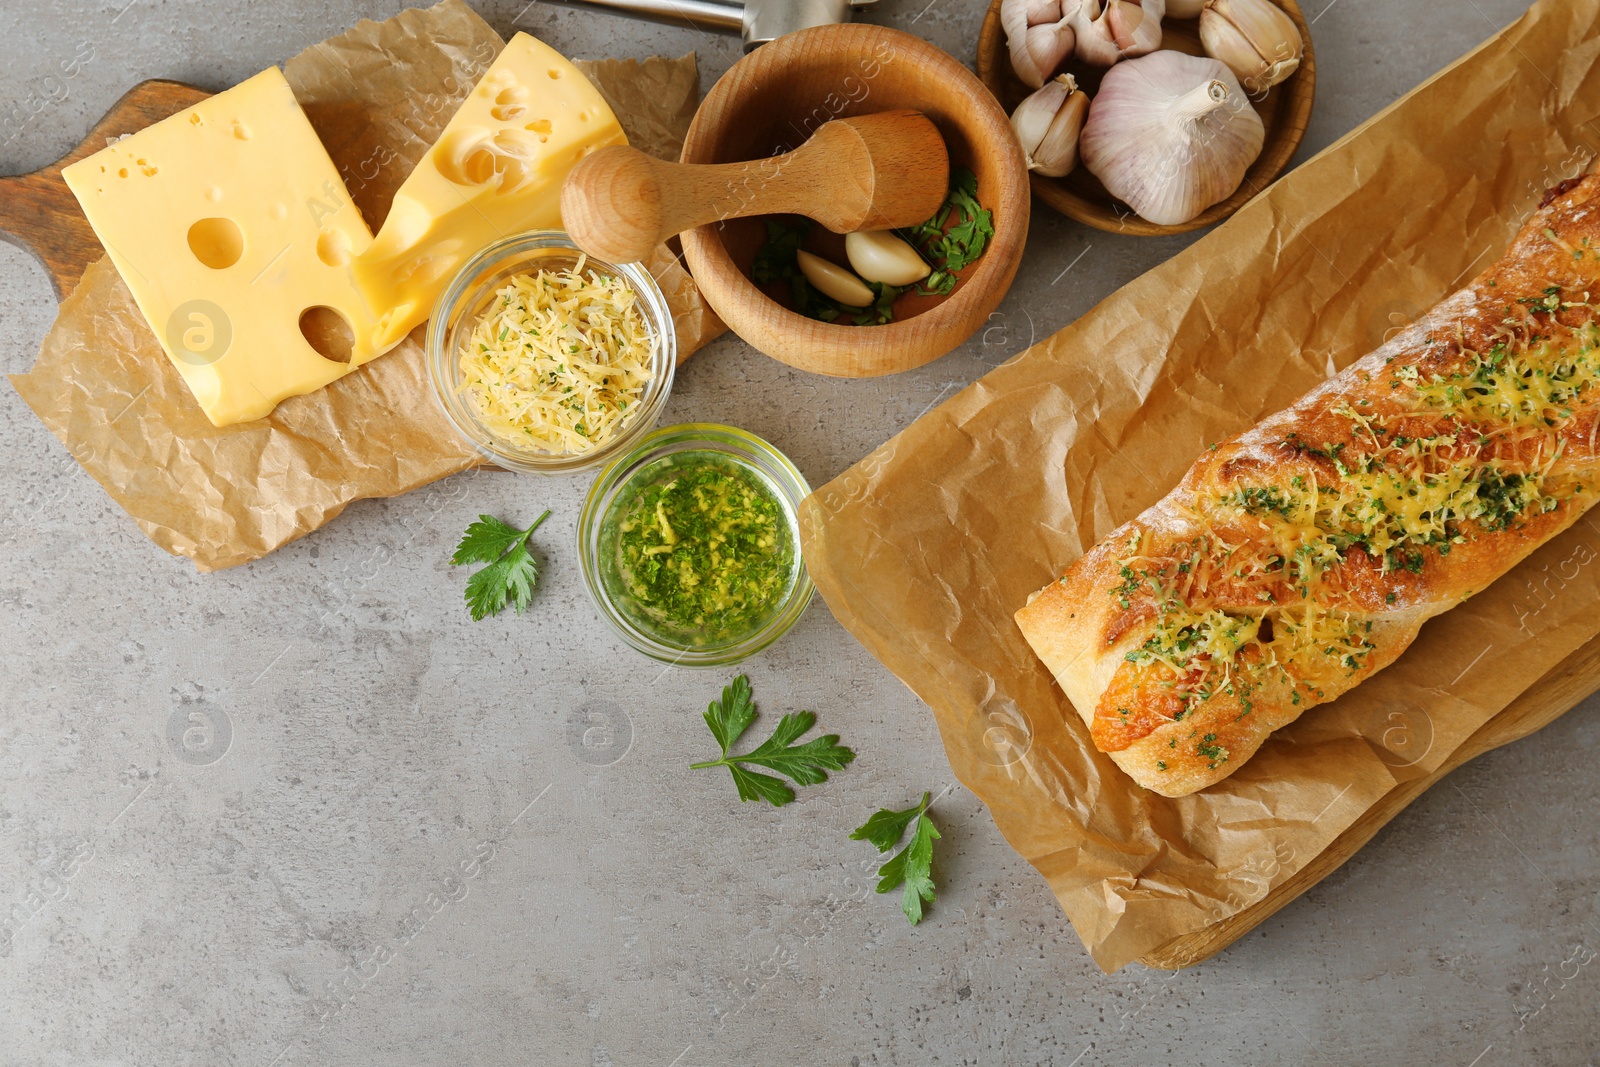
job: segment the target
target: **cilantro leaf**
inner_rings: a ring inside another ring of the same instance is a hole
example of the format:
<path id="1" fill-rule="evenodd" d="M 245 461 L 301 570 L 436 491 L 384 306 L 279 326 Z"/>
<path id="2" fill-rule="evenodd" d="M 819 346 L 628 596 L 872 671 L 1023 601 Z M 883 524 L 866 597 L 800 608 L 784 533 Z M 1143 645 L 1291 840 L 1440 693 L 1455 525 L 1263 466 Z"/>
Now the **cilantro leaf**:
<path id="1" fill-rule="evenodd" d="M 500 613 L 510 601 L 520 616 L 530 603 L 538 574 L 537 563 L 526 547 L 526 540 L 551 513 L 547 509 L 529 528 L 518 530 L 490 515 L 483 515 L 469 526 L 450 561 L 452 565 L 480 562 L 490 564 L 471 575 L 463 596 L 475 621 Z"/>
<path id="2" fill-rule="evenodd" d="M 913 926 L 920 922 L 925 905 L 935 901 L 935 888 L 932 878 L 933 843 L 941 836 L 926 812 L 930 804 L 930 794 L 925 792 L 920 803 L 912 808 L 901 810 L 881 809 L 850 835 L 853 840 L 868 840 L 882 853 L 894 847 L 909 826 L 914 826 L 909 844 L 879 868 L 877 893 L 886 893 L 903 885 L 902 911 Z"/>
<path id="3" fill-rule="evenodd" d="M 839 735 L 822 735 L 803 744 L 794 744 L 815 725 L 815 713 L 804 711 L 783 716 L 772 736 L 747 754 L 733 755 L 729 751 L 757 717 L 747 676 L 741 675 L 723 690 L 720 700 L 711 702 L 703 716 L 722 752 L 722 758 L 691 764 L 691 770 L 723 766 L 730 770 L 741 801 L 760 799 L 779 807 L 796 799 L 793 789 L 779 777 L 749 769 L 747 763 L 783 774 L 802 786 L 825 782 L 828 770 L 841 770 L 855 758 L 853 750 L 839 744 Z"/>

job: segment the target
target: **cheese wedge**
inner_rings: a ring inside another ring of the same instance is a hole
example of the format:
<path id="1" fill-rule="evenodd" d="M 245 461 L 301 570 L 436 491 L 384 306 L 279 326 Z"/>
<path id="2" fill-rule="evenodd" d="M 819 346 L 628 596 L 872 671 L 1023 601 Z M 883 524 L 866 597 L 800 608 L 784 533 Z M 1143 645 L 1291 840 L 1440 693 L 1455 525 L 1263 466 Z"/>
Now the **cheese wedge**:
<path id="1" fill-rule="evenodd" d="M 394 344 L 429 317 L 438 294 L 470 257 L 500 238 L 531 230 L 560 228 L 559 201 L 561 183 L 578 159 L 601 146 L 627 143 L 617 119 L 599 92 L 571 62 L 534 37 L 518 32 L 507 45 L 394 196 L 393 205 L 372 246 L 352 261 L 351 272 L 379 326 L 368 342 L 380 347 Z"/>
<path id="2" fill-rule="evenodd" d="M 283 399 L 322 388 L 392 346 L 375 344 L 373 323 L 349 276 L 348 261 L 371 243 L 371 234 L 282 73 L 275 67 L 63 169 L 63 175 L 167 355 L 213 424 L 218 427 L 264 417 Z"/>

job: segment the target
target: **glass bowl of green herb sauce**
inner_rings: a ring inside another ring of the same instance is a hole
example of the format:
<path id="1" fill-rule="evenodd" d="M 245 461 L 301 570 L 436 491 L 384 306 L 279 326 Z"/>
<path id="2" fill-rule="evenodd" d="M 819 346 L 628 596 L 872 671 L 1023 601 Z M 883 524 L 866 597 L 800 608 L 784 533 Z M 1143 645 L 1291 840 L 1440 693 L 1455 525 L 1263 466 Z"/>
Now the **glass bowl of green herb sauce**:
<path id="1" fill-rule="evenodd" d="M 814 591 L 801 557 L 796 509 L 810 490 L 805 478 L 788 458 L 763 439 L 735 427 L 713 424 L 684 424 L 655 430 L 601 472 L 587 497 L 578 524 L 579 553 L 588 590 L 602 616 L 632 647 L 658 660 L 683 666 L 708 667 L 735 663 L 772 644 L 792 626 L 808 605 Z"/>

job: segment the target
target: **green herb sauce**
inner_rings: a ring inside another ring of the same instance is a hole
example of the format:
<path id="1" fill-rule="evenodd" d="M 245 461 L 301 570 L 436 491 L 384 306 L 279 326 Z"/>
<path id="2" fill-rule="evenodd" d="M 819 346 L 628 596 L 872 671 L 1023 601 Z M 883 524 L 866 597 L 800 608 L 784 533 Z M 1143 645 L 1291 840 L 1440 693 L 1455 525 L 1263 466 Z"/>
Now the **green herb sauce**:
<path id="1" fill-rule="evenodd" d="M 757 473 L 715 451 L 686 451 L 657 459 L 634 474 L 610 506 L 601 528 L 601 578 L 618 609 L 636 626 L 658 641 L 674 646 L 699 647 L 734 643 L 756 632 L 778 612 L 799 576 L 794 532 L 776 491 Z"/>

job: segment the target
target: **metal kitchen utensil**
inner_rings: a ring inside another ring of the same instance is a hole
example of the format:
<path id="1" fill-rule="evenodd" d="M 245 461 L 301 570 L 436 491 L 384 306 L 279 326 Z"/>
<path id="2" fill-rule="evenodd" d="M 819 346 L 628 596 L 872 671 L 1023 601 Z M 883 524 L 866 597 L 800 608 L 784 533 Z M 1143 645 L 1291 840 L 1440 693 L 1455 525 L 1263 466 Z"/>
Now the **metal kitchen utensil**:
<path id="1" fill-rule="evenodd" d="M 747 51 L 798 29 L 850 22 L 853 9 L 870 5 L 877 0 L 543 0 L 555 6 L 602 12 L 697 29 L 741 34 Z"/>

